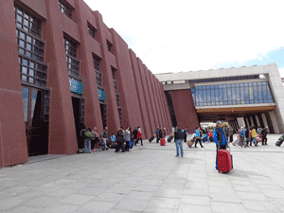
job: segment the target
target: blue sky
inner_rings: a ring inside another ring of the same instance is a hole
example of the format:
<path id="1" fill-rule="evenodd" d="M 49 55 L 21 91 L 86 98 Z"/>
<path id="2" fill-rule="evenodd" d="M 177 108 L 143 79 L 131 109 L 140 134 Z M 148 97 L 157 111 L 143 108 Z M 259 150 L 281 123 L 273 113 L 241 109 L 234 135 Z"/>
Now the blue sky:
<path id="1" fill-rule="evenodd" d="M 227 67 L 249 66 L 257 64 L 260 65 L 271 63 L 277 63 L 279 69 L 284 77 L 284 62 L 283 58 L 284 44 L 284 31 L 282 27 L 284 18 L 283 7 L 283 0 L 271 0 L 267 1 L 251 0 L 240 0 L 236 1 L 220 0 L 147 0 L 140 1 L 126 0 L 83 0 L 94 10 L 98 10 L 102 15 L 104 23 L 110 28 L 114 28 L 119 35 L 125 40 L 131 50 L 132 49 L 153 74 L 172 72 L 207 70 L 214 68 Z"/>
<path id="2" fill-rule="evenodd" d="M 265 65 L 269 63 L 276 63 L 280 72 L 281 76 L 284 77 L 284 47 L 281 47 L 275 50 L 271 51 L 270 51 L 265 54 L 259 54 L 257 58 L 249 60 L 242 62 L 234 61 L 230 62 L 226 62 L 217 64 L 213 67 L 215 69 L 222 68 L 239 67 L 244 66 L 261 65 Z"/>

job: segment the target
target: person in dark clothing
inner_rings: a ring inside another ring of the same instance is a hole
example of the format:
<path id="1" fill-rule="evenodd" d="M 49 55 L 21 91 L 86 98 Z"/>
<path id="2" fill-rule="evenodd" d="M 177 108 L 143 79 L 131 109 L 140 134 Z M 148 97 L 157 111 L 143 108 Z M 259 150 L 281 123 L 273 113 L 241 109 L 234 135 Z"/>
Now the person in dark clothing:
<path id="1" fill-rule="evenodd" d="M 134 129 L 133 132 L 133 145 L 134 143 L 136 147 L 136 145 L 137 137 L 138 127 Z"/>
<path id="2" fill-rule="evenodd" d="M 155 132 L 156 136 L 156 143 L 159 143 L 159 141 L 161 137 L 160 138 L 161 134 L 161 130 L 159 126 Z"/>
<path id="3" fill-rule="evenodd" d="M 179 127 L 178 125 L 176 128 L 176 131 L 174 133 L 174 139 L 176 146 L 176 157 L 179 157 L 179 150 L 180 148 L 181 156 L 182 158 L 183 156 L 183 141 L 184 137 L 183 132 Z"/>
<path id="4" fill-rule="evenodd" d="M 244 146 L 248 147 L 250 143 L 250 147 L 251 146 L 251 142 L 250 138 L 249 129 L 245 128 L 245 137 L 246 145 Z"/>
<path id="5" fill-rule="evenodd" d="M 183 132 L 184 134 L 184 142 L 187 142 L 187 136 L 188 132 L 188 128 L 187 126 Z"/>
<path id="6" fill-rule="evenodd" d="M 117 144 L 117 146 L 115 152 L 119 152 L 121 148 L 122 152 L 125 152 L 124 140 L 123 127 L 122 127 L 120 128 L 119 129 L 116 136 Z"/>
<path id="7" fill-rule="evenodd" d="M 265 128 L 261 130 L 262 141 L 262 145 L 267 145 L 267 138 L 268 130 L 267 132 L 268 127 L 266 126 Z"/>

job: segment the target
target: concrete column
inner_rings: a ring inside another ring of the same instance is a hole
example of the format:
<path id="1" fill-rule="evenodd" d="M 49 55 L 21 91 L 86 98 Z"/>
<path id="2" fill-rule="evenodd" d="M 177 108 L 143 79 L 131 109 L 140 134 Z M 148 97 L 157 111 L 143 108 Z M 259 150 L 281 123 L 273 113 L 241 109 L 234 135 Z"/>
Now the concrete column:
<path id="1" fill-rule="evenodd" d="M 248 118 L 246 116 L 245 121 L 247 128 L 249 128 L 250 127 Z"/>
<path id="2" fill-rule="evenodd" d="M 26 129 L 24 119 L 23 101 L 18 58 L 18 49 L 16 33 L 15 17 L 13 1 L 0 1 L 0 17 L 1 21 L 0 26 L 0 47 L 1 45 L 0 60 L 1 67 L 0 74 L 0 167 L 8 166 L 21 163 L 24 163 L 28 161 L 28 156 L 26 136 Z"/>
<path id="3" fill-rule="evenodd" d="M 244 127 L 245 125 L 244 118 L 242 117 L 238 117 L 237 120 L 237 122 L 240 127 Z"/>
<path id="4" fill-rule="evenodd" d="M 272 123 L 275 133 L 279 134 L 280 133 L 277 121 L 275 114 L 275 113 L 276 112 L 273 111 L 269 112 L 269 113 Z"/>
<path id="5" fill-rule="evenodd" d="M 260 125 L 260 122 L 257 114 L 256 116 L 255 114 L 255 118 L 257 123 L 257 127 L 261 126 Z"/>
<path id="6" fill-rule="evenodd" d="M 262 112 L 261 116 L 265 127 L 266 125 L 268 127 L 268 123 L 264 112 L 263 114 Z M 269 129 L 270 128 L 268 128 L 268 132 L 270 132 Z"/>
<path id="7" fill-rule="evenodd" d="M 252 116 L 249 117 L 252 125 L 255 126 Z"/>

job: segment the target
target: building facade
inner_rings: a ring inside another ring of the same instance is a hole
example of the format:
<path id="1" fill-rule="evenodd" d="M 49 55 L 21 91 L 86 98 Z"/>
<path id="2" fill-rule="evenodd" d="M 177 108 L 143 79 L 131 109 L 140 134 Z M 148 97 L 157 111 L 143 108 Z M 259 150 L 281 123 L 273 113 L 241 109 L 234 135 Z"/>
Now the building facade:
<path id="1" fill-rule="evenodd" d="M 277 65 L 273 63 L 267 65 L 224 69 L 208 70 L 202 71 L 158 74 L 156 76 L 163 84 L 164 89 L 167 99 L 173 127 L 178 124 L 185 128 L 187 125 L 192 133 L 201 122 L 215 122 L 219 120 L 227 121 L 236 130 L 243 126 L 249 127 L 253 126 L 260 127 L 268 126 L 271 133 L 284 133 L 284 89 Z"/>
<path id="2" fill-rule="evenodd" d="M 104 126 L 108 126 L 109 133 L 116 132 L 119 127 L 142 127 L 143 139 L 151 137 L 158 126 L 165 127 L 170 134 L 171 130 L 171 121 L 162 85 L 158 80 L 128 46 L 115 30 L 107 27 L 102 20 L 102 15 L 97 11 L 92 11 L 83 0 L 6 0 L 0 2 L 0 41 L 1 51 L 0 62 L 1 66 L 0 71 L 0 167 L 27 162 L 29 156 L 44 154 L 69 154 L 76 153 L 79 148 L 84 146 L 80 136 L 80 130 L 83 125 L 90 128 L 97 127 L 100 134 Z"/>

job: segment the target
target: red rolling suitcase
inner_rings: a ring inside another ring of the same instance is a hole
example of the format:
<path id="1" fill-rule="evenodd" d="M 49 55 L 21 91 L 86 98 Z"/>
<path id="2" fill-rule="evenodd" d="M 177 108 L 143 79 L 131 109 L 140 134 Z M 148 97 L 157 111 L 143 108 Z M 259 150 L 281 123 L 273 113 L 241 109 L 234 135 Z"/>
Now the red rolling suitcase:
<path id="1" fill-rule="evenodd" d="M 161 146 L 165 146 L 166 144 L 165 138 L 161 138 L 160 140 L 160 144 Z"/>
<path id="2" fill-rule="evenodd" d="M 218 155 L 217 153 L 218 159 L 218 171 L 221 172 L 228 172 L 233 168 L 232 161 L 232 156 L 228 150 L 224 149 L 220 149 L 219 151 L 218 149 Z"/>

